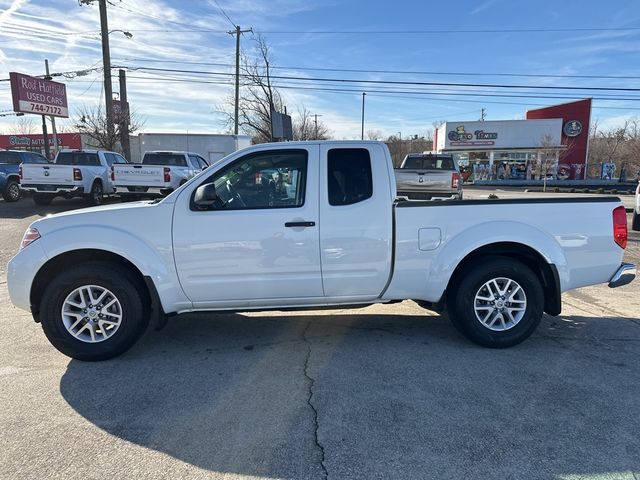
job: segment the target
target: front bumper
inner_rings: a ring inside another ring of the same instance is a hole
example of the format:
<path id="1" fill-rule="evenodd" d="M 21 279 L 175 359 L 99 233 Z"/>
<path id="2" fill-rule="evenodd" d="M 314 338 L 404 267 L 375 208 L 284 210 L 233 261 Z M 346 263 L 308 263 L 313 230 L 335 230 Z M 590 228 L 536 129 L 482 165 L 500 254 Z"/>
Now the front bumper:
<path id="1" fill-rule="evenodd" d="M 7 268 L 7 285 L 10 298 L 12 303 L 19 308 L 27 311 L 31 311 L 31 301 L 30 296 L 32 284 L 37 273 L 48 259 L 40 240 L 36 240 L 13 257 L 10 261 Z"/>
<path id="2" fill-rule="evenodd" d="M 622 286 L 628 284 L 635 279 L 636 273 L 636 265 L 629 263 L 622 263 L 616 272 L 609 281 L 608 285 L 610 288 L 614 288 Z"/>

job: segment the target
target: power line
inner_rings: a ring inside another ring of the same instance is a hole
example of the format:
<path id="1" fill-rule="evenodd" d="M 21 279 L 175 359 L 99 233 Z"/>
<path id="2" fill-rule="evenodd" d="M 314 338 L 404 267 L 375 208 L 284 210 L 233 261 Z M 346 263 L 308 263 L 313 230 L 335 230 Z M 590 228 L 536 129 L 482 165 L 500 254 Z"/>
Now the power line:
<path id="1" fill-rule="evenodd" d="M 270 66 L 270 68 L 275 70 L 310 71 L 324 71 L 337 72 L 364 73 L 416 75 L 457 76 L 497 76 L 514 77 L 537 78 L 567 78 L 590 79 L 610 79 L 635 80 L 640 79 L 640 76 L 602 75 L 591 75 L 529 74 L 498 72 L 493 73 L 479 72 L 447 72 L 425 71 L 380 70 L 359 69 L 329 68 L 293 66 Z M 181 61 L 144 58 L 123 58 L 118 60 L 123 61 L 142 62 L 163 63 L 186 64 L 211 66 L 234 67 L 230 64 L 209 62 Z"/>
<path id="2" fill-rule="evenodd" d="M 218 1 L 219 0 L 214 0 L 214 2 L 218 8 L 224 16 L 232 25 L 235 29 L 237 26 L 237 24 L 231 20 L 231 19 L 220 5 Z"/>
<path id="3" fill-rule="evenodd" d="M 561 86 L 539 85 L 494 84 L 464 83 L 441 82 L 402 81 L 392 80 L 340 79 L 342 78 L 306 77 L 279 75 L 281 76 L 273 75 L 271 79 L 309 81 L 322 82 L 345 83 L 351 83 L 373 85 L 404 85 L 437 86 L 474 87 L 497 88 L 504 88 L 511 89 L 516 88 L 558 90 L 608 91 L 633 92 L 640 92 L 640 88 L 622 87 L 591 87 L 560 85 Z M 138 70 L 161 71 L 205 75 L 231 75 L 227 73 L 206 71 L 190 70 L 138 66 L 134 67 L 124 66 L 118 68 L 126 68 L 132 70 Z"/>

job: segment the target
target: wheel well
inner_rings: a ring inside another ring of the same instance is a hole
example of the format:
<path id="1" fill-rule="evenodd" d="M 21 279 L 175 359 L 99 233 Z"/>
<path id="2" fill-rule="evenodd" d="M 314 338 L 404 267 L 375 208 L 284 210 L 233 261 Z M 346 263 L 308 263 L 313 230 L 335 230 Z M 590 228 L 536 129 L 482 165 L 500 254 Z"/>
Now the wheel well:
<path id="1" fill-rule="evenodd" d="M 481 247 L 468 254 L 457 266 L 450 279 L 447 288 L 449 292 L 457 280 L 457 277 L 463 273 L 470 263 L 480 258 L 490 255 L 497 255 L 514 259 L 520 261 L 532 270 L 540 279 L 544 294 L 544 311 L 551 315 L 558 315 L 561 311 L 561 296 L 559 276 L 556 268 L 554 264 L 549 264 L 539 252 L 532 248 L 523 244 L 512 242 L 498 242 Z"/>
<path id="2" fill-rule="evenodd" d="M 7 183 L 10 181 L 15 181 L 19 183 L 20 183 L 20 179 L 19 175 L 15 175 L 15 174 L 13 175 L 9 175 L 7 178 Z"/>
<path id="3" fill-rule="evenodd" d="M 142 288 L 146 291 L 150 298 L 153 298 L 154 292 L 149 292 L 150 286 L 146 283 L 143 275 L 134 264 L 123 257 L 114 253 L 102 250 L 94 249 L 84 249 L 67 252 L 59 255 L 51 259 L 41 267 L 35 277 L 31 288 L 30 297 L 31 309 L 34 317 L 37 322 L 40 305 L 40 300 L 46 287 L 55 276 L 69 266 L 89 261 L 104 261 L 113 262 L 129 270 L 140 283 Z"/>

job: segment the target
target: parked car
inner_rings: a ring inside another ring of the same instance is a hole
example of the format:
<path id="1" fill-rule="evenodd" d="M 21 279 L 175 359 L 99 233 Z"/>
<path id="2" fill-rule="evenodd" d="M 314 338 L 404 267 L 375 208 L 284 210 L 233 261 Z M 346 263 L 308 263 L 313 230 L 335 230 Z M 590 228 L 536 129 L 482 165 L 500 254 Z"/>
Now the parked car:
<path id="1" fill-rule="evenodd" d="M 462 183 L 456 160 L 450 155 L 427 153 L 412 153 L 405 157 L 399 169 L 395 169 L 395 173 L 398 196 L 421 200 L 440 199 L 462 199 Z"/>
<path id="2" fill-rule="evenodd" d="M 92 205 L 99 205 L 103 203 L 105 195 L 114 195 L 116 189 L 111 177 L 111 166 L 115 164 L 122 164 L 127 163 L 126 159 L 118 153 L 102 150 L 60 150 L 52 164 L 44 165 L 23 165 L 21 175 L 22 189 L 33 192 L 34 202 L 39 205 L 49 205 L 56 196 L 61 196 L 65 198 L 84 197 Z"/>
<path id="3" fill-rule="evenodd" d="M 170 193 L 209 166 L 207 162 L 198 154 L 180 151 L 149 151 L 144 154 L 141 164 L 114 165 L 112 170 L 114 182 L 118 191 L 122 193 L 131 192 L 138 195 L 146 193 L 159 193 L 165 195 Z"/>
<path id="4" fill-rule="evenodd" d="M 35 152 L 16 150 L 0 150 L 0 191 L 3 197 L 6 202 L 13 202 L 17 201 L 21 198 L 20 179 L 20 165 L 24 163 L 31 164 L 49 164 L 47 158 L 40 154 Z"/>
<path id="5" fill-rule="evenodd" d="M 635 196 L 635 206 L 632 219 L 632 229 L 636 231 L 640 231 L 640 181 L 636 189 Z"/>
<path id="6" fill-rule="evenodd" d="M 446 308 L 455 326 L 470 340 L 487 347 L 509 347 L 525 340 L 536 329 L 544 312 L 557 316 L 561 311 L 561 292 L 589 285 L 609 282 L 610 287 L 625 285 L 635 277 L 635 265 L 621 263 L 628 238 L 625 209 L 617 197 L 426 201 L 397 201 L 391 156 L 382 142 L 311 142 L 264 143 L 233 153 L 163 199 L 80 210 L 37 220 L 25 232 L 20 251 L 8 265 L 7 281 L 10 297 L 15 306 L 31 312 L 52 344 L 64 354 L 82 360 L 99 360 L 116 356 L 131 347 L 152 320 L 160 328 L 168 315 L 197 311 L 237 311 L 391 303 L 410 298 L 430 309 Z M 289 174 L 273 205 L 263 193 L 263 172 Z"/>

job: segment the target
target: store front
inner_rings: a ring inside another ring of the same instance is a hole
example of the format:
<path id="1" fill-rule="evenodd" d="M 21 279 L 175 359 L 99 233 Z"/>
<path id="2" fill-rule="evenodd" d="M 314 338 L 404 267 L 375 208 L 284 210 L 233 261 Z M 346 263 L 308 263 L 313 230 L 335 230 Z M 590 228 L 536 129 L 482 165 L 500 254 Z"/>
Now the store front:
<path id="1" fill-rule="evenodd" d="M 36 152 L 45 155 L 44 139 L 42 134 L 19 134 L 15 135 L 0 135 L 0 149 L 24 150 Z M 78 149 L 82 148 L 81 135 L 76 133 L 59 133 L 57 136 L 58 144 L 56 149 L 53 135 L 48 135 L 48 139 L 51 153 L 61 149 Z"/>
<path id="2" fill-rule="evenodd" d="M 589 116 L 592 101 L 588 99 L 566 104 L 529 111 L 526 120 L 482 121 L 470 121 L 446 122 L 435 131 L 434 140 L 435 150 L 440 153 L 451 153 L 457 160 L 466 181 L 483 180 L 500 180 L 583 179 L 586 171 L 586 162 Z"/>

